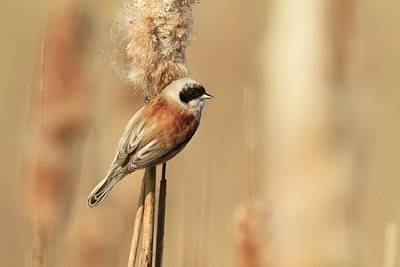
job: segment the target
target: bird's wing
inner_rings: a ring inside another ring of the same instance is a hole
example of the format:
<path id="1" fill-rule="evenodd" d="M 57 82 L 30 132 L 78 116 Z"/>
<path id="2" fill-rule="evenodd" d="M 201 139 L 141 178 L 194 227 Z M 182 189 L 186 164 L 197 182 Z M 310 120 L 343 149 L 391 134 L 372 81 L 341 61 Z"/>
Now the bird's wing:
<path id="1" fill-rule="evenodd" d="M 168 149 L 161 145 L 161 141 L 160 143 L 157 137 L 151 141 L 146 145 L 136 152 L 137 153 L 132 154 L 127 165 L 126 166 L 126 170 L 127 168 L 128 172 L 138 169 L 144 168 L 152 165 L 155 163 L 167 153 L 168 153 Z"/>
<path id="2" fill-rule="evenodd" d="M 167 147 L 157 138 L 155 138 L 146 145 L 138 150 L 137 152 L 131 155 L 131 157 L 125 167 L 127 172 L 131 172 L 135 170 L 145 168 L 156 165 L 169 160 L 183 149 L 191 138 L 188 138 L 182 142 L 178 144 L 171 147 Z"/>
<path id="3" fill-rule="evenodd" d="M 144 107 L 143 107 L 131 118 L 126 127 L 124 133 L 121 138 L 118 144 L 116 151 L 115 158 L 112 165 L 117 164 L 121 166 L 128 158 L 128 157 L 137 147 L 145 134 L 149 129 L 149 124 L 144 122 L 140 118 L 142 114 Z"/>

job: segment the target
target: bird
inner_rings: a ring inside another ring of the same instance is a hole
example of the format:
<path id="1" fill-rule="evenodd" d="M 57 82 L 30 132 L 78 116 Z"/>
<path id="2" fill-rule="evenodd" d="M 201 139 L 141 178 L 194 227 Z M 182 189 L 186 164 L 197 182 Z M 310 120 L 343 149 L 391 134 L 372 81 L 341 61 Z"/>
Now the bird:
<path id="1" fill-rule="evenodd" d="M 180 152 L 188 143 L 195 133 L 199 125 L 205 101 L 214 97 L 207 93 L 202 85 L 191 78 L 186 77 L 173 81 L 136 113 L 129 121 L 117 146 L 114 159 L 104 179 L 99 182 L 90 193 L 87 202 L 89 207 L 97 206 L 110 192 L 115 185 L 127 175 L 137 170 L 155 166 L 168 161 Z"/>

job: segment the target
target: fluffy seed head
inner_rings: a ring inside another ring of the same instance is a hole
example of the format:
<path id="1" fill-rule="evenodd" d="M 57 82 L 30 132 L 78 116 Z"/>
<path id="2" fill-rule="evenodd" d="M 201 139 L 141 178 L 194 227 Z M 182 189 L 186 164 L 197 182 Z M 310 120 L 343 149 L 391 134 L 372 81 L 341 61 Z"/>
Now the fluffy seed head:
<path id="1" fill-rule="evenodd" d="M 122 10 L 118 21 L 120 34 L 122 34 L 122 45 L 126 48 L 125 52 L 127 65 L 126 70 L 128 80 L 135 90 L 142 90 L 146 96 L 153 97 L 174 80 L 187 76 L 187 70 L 185 58 L 185 50 L 191 39 L 193 25 L 192 8 L 195 1 L 191 0 L 187 1 L 165 0 L 142 0 L 129 4 Z"/>

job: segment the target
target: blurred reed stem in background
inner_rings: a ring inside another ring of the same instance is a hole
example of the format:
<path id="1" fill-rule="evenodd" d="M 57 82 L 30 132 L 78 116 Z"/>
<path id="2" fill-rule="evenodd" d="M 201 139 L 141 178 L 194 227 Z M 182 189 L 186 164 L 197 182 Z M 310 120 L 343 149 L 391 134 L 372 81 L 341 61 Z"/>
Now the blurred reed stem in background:
<path id="1" fill-rule="evenodd" d="M 87 41 L 87 25 L 75 3 L 71 2 L 51 9 L 44 40 L 40 78 L 40 98 L 36 99 L 32 110 L 32 129 L 26 137 L 31 146 L 26 159 L 26 191 L 27 205 L 34 231 L 35 239 L 32 250 L 31 266 L 53 266 L 51 259 L 49 263 L 46 255 L 55 255 L 48 252 L 49 246 L 54 247 L 60 228 L 67 220 L 75 189 L 78 182 L 76 174 L 80 165 L 80 149 L 82 137 L 87 128 L 89 113 L 88 103 L 90 94 L 88 80 L 82 61 L 84 54 L 84 41 Z M 34 134 L 39 127 L 39 138 Z M 39 141 L 36 148 L 34 144 L 37 137 Z"/>
<path id="2" fill-rule="evenodd" d="M 256 134 L 258 130 L 255 123 L 257 118 L 256 113 L 256 90 L 252 87 L 248 86 L 243 89 L 244 119 L 244 127 L 245 147 L 244 147 L 246 175 L 248 190 L 248 198 L 247 203 L 237 209 L 234 215 L 234 219 L 236 250 L 236 259 L 239 267 L 255 267 L 264 266 L 262 251 L 263 243 L 261 234 L 263 230 L 260 226 L 262 218 L 262 208 L 260 196 L 257 189 L 259 185 L 256 172 L 256 160 L 258 145 Z"/>
<path id="3" fill-rule="evenodd" d="M 346 91 L 354 86 L 350 71 L 355 56 L 353 48 L 353 15 L 352 1 L 309 0 L 295 3 L 289 0 L 274 1 L 270 15 L 267 48 L 265 60 L 267 76 L 265 82 L 268 88 L 265 113 L 269 114 L 266 127 L 268 139 L 266 147 L 269 163 L 267 173 L 269 179 L 265 184 L 264 194 L 269 197 L 268 210 L 271 214 L 267 226 L 269 232 L 267 238 L 268 244 L 265 249 L 269 264 L 288 267 L 311 266 L 355 266 L 360 265 L 358 244 L 349 221 L 349 207 L 354 205 L 354 185 L 357 181 L 354 170 L 360 168 L 358 164 L 358 150 L 361 143 L 354 143 L 354 136 L 359 134 L 340 112 L 347 103 L 354 104 L 358 100 Z M 355 121 L 359 120 L 358 114 L 350 113 L 351 119 Z"/>
<path id="4" fill-rule="evenodd" d="M 392 222 L 387 222 L 386 224 L 385 231 L 384 250 L 383 267 L 397 267 L 398 265 L 398 252 L 399 254 L 398 245 L 398 226 L 396 223 Z"/>

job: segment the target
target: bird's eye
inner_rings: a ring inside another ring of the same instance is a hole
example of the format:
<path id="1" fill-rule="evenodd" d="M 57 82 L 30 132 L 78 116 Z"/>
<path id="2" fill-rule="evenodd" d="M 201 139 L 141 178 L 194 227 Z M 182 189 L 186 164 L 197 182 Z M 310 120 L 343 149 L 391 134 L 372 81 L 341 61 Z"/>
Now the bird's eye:
<path id="1" fill-rule="evenodd" d="M 196 94 L 195 90 L 191 90 L 190 92 L 191 96 L 194 96 Z"/>

